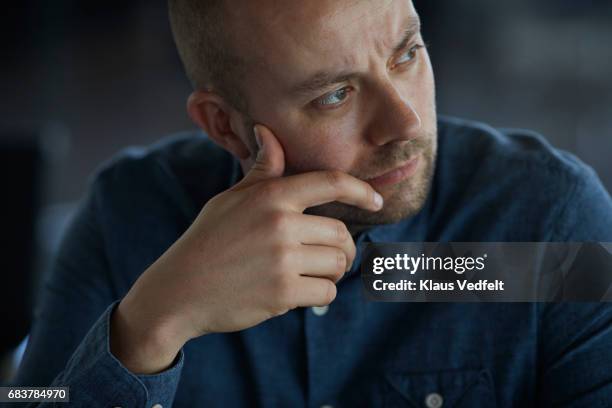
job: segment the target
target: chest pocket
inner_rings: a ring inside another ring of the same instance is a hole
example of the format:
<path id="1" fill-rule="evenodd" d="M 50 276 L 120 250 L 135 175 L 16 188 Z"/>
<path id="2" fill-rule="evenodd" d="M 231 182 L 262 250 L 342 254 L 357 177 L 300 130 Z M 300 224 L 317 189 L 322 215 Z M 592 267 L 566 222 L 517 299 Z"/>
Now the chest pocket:
<path id="1" fill-rule="evenodd" d="M 496 402 L 492 378 L 488 370 L 452 370 L 448 371 L 424 372 L 393 372 L 385 374 L 386 386 L 383 406 L 389 408 L 401 408 L 405 407 L 418 408 L 453 408 L 476 407 L 496 407 Z"/>

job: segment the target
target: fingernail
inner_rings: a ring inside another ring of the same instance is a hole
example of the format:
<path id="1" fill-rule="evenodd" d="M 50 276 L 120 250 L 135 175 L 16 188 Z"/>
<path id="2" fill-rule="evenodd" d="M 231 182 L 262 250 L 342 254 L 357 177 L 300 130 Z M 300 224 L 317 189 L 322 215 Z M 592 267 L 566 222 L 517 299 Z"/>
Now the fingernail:
<path id="1" fill-rule="evenodd" d="M 257 125 L 255 125 L 253 129 L 255 137 L 256 142 L 259 148 L 261 149 L 262 147 L 262 142 L 261 137 L 259 133 L 259 130 Z"/>
<path id="2" fill-rule="evenodd" d="M 374 198 L 374 202 L 377 208 L 382 208 L 384 203 L 383 197 L 377 192 L 375 192 Z"/>

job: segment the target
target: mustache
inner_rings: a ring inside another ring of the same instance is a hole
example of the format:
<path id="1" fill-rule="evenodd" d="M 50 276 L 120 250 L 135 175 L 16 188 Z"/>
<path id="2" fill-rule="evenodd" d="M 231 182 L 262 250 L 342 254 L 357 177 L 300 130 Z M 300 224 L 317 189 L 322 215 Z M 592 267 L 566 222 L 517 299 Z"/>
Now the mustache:
<path id="1" fill-rule="evenodd" d="M 370 159 L 369 166 L 366 168 L 350 174 L 355 177 L 364 180 L 372 179 L 388 172 L 404 164 L 409 160 L 425 152 L 431 150 L 433 142 L 433 135 L 423 135 L 405 142 L 391 144 L 387 146 Z"/>

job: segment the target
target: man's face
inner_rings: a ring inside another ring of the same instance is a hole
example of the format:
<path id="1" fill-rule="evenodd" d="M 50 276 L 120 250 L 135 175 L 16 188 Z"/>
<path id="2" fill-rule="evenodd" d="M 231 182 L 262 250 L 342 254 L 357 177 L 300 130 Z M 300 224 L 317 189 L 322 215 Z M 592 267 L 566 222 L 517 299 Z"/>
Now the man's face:
<path id="1" fill-rule="evenodd" d="M 385 206 L 380 212 L 374 213 L 339 203 L 332 203 L 309 209 L 308 213 L 338 218 L 353 226 L 396 222 L 419 211 L 425 201 L 433 173 L 437 143 L 434 79 L 430 62 L 420 34 L 418 17 L 410 0 L 322 0 L 302 2 L 250 1 L 231 0 L 227 3 L 233 32 L 232 47 L 248 64 L 247 75 L 241 83 L 249 106 L 249 115 L 254 122 L 266 125 L 274 132 L 285 151 L 287 175 L 317 170 L 337 169 L 367 181 L 385 198 Z M 409 176 L 398 181 L 387 174 L 386 180 L 373 179 L 404 165 L 410 161 Z M 243 162 L 246 171 L 250 163 Z"/>

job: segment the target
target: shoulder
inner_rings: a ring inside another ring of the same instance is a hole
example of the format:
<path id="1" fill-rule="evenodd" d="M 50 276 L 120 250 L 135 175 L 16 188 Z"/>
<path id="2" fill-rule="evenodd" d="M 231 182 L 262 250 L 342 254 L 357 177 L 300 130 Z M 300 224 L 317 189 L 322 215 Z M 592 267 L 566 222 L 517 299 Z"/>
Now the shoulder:
<path id="1" fill-rule="evenodd" d="M 579 233 L 572 225 L 582 218 L 580 211 L 581 205 L 590 200 L 589 206 L 612 227 L 612 201 L 593 170 L 572 154 L 555 148 L 542 136 L 535 132 L 521 129 L 497 129 L 482 123 L 453 118 L 442 117 L 439 122 L 439 149 L 436 192 L 442 201 L 437 203 L 449 210 L 447 203 L 460 202 L 462 209 L 478 214 L 476 223 L 495 223 L 493 230 L 505 227 L 505 233 L 499 237 L 534 240 L 599 239 L 603 237 L 594 220 L 588 222 L 585 230 Z"/>
<path id="2" fill-rule="evenodd" d="M 191 224 L 206 201 L 227 188 L 225 184 L 229 180 L 234 162 L 232 156 L 216 145 L 201 132 L 186 132 L 167 137 L 147 146 L 130 147 L 122 150 L 100 166 L 90 179 L 86 195 L 83 200 L 81 222 L 85 219 L 96 232 L 100 248 L 117 290 L 122 293 L 129 289 L 137 277 L 165 251 Z"/>
<path id="3" fill-rule="evenodd" d="M 539 133 L 525 129 L 503 128 L 494 128 L 484 123 L 462 119 L 447 117 L 442 117 L 439 121 L 439 131 L 440 153 L 445 157 L 454 157 L 469 161 L 478 166 L 473 166 L 480 170 L 500 171 L 504 165 L 512 165 L 512 168 L 505 168 L 507 175 L 522 176 L 521 170 L 533 170 L 538 169 L 544 171 L 546 175 L 552 173 L 572 179 L 581 179 L 593 171 L 572 154 L 554 147 Z"/>
<path id="4" fill-rule="evenodd" d="M 182 173 L 187 169 L 210 170 L 215 170 L 225 161 L 229 161 L 228 153 L 222 149 L 209 139 L 207 135 L 200 131 L 187 131 L 167 136 L 147 146 L 130 146 L 123 149 L 99 166 L 93 175 L 93 179 L 99 182 L 109 182 L 115 179 L 132 179 L 144 175 L 150 176 L 152 172 L 159 171 L 159 168 Z"/>
<path id="5" fill-rule="evenodd" d="M 127 204 L 131 207 L 135 201 L 148 203 L 147 208 L 169 199 L 179 206 L 201 206 L 203 200 L 224 190 L 231 177 L 234 161 L 230 154 L 214 143 L 202 131 L 188 131 L 168 136 L 148 146 L 131 146 L 122 150 L 98 167 L 90 179 L 90 191 L 103 200 L 107 206 L 111 204 L 122 205 Z M 193 209 L 184 208 L 186 212 L 192 212 Z"/>

